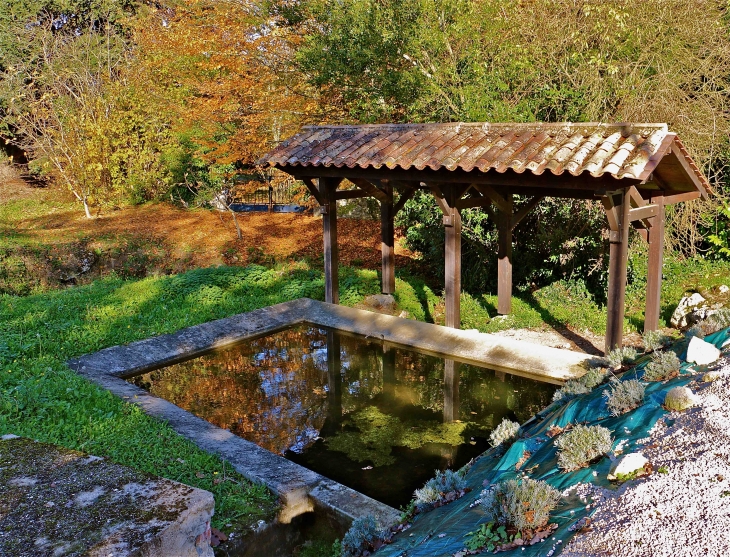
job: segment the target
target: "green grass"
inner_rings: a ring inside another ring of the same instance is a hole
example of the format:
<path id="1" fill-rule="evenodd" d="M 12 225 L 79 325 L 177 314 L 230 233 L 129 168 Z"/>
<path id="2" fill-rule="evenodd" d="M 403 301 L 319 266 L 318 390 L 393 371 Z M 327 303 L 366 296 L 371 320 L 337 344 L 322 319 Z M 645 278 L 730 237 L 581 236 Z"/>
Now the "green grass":
<path id="1" fill-rule="evenodd" d="M 513 328 L 526 328 L 541 329 L 566 327 L 578 331 L 587 330 L 598 335 L 605 335 L 606 321 L 606 306 L 598 304 L 581 280 L 561 280 L 531 292 L 516 292 L 512 299 L 512 314 L 498 318 L 497 309 L 497 295 L 493 293 L 474 295 L 463 292 L 461 296 L 461 326 L 465 329 L 477 329 L 483 332 L 496 332 Z M 730 262 L 706 260 L 700 257 L 692 259 L 682 259 L 668 255 L 665 259 L 662 286 L 660 327 L 668 327 L 673 310 L 686 291 L 707 289 L 724 284 L 730 285 Z M 421 279 L 404 274 L 399 275 L 404 280 L 397 280 L 396 302 L 415 319 L 443 324 L 443 300 Z M 643 331 L 646 278 L 646 256 L 640 252 L 632 255 L 632 272 L 626 295 L 626 311 L 623 328 L 626 333 Z"/>
<path id="2" fill-rule="evenodd" d="M 234 523 L 241 527 L 271 516 L 278 505 L 266 489 L 246 481 L 218 458 L 197 448 L 166 425 L 144 414 L 141 410 L 83 379 L 68 369 L 64 362 L 71 357 L 159 334 L 172 332 L 184 327 L 304 296 L 323 298 L 324 282 L 320 271 L 310 269 L 303 263 L 269 268 L 260 267 L 199 269 L 180 275 L 130 280 L 107 278 L 85 286 L 23 297 L 0 295 L 0 434 L 12 433 L 110 458 L 119 463 L 212 491 L 216 499 L 215 526 Z M 376 272 L 343 268 L 341 299 L 350 304 L 360 302 L 363 296 L 380 290 Z M 232 481 L 216 481 L 225 476 Z"/>

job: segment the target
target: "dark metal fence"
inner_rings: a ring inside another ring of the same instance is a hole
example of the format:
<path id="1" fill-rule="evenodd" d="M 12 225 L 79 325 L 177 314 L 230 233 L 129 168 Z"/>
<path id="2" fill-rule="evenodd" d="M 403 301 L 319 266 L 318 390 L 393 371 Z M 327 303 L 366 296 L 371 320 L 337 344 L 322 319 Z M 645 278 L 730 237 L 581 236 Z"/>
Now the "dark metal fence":
<path id="1" fill-rule="evenodd" d="M 250 191 L 244 192 L 233 190 L 231 208 L 238 212 L 260 211 L 281 212 L 300 212 L 305 211 L 303 191 L 304 186 L 288 176 L 285 180 L 270 180 L 266 182 L 260 181 L 258 187 L 252 192 L 250 186 L 256 182 L 248 181 L 246 189 Z"/>
<path id="2" fill-rule="evenodd" d="M 246 193 L 236 197 L 236 201 L 241 203 L 255 205 L 286 205 L 295 204 L 300 200 L 296 197 L 300 194 L 300 190 L 297 186 L 295 181 L 288 183 L 282 183 L 274 185 L 261 185 L 264 186 L 255 190 L 256 191 Z"/>

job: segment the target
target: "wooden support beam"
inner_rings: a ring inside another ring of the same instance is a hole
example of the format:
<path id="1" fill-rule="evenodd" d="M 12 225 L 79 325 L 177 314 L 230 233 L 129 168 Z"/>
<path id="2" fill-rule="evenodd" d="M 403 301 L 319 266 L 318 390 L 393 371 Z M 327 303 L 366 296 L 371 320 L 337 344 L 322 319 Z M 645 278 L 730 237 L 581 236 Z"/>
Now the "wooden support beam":
<path id="1" fill-rule="evenodd" d="M 319 181 L 320 189 L 324 201 L 322 205 L 324 248 L 325 297 L 326 303 L 339 304 L 338 258 L 336 199 L 335 192 L 340 180 L 322 177 Z"/>
<path id="2" fill-rule="evenodd" d="M 629 222 L 638 221 L 642 221 L 649 218 L 657 216 L 659 211 L 659 207 L 654 204 L 650 204 L 638 208 L 634 208 L 630 209 L 629 214 Z M 646 223 L 647 227 L 651 227 L 651 223 Z"/>
<path id="3" fill-rule="evenodd" d="M 381 291 L 385 294 L 393 294 L 395 291 L 395 264 L 394 241 L 394 218 L 395 212 L 394 208 L 392 187 L 388 184 L 383 184 L 383 188 L 387 196 L 386 200 L 380 202 L 381 210 L 381 260 L 382 264 L 381 283 Z"/>
<path id="4" fill-rule="evenodd" d="M 454 328 L 460 328 L 461 261 L 461 229 L 462 225 L 460 212 L 456 205 L 461 196 L 468 186 L 448 188 L 444 193 L 438 184 L 428 184 L 443 214 L 443 222 L 445 229 L 445 302 L 446 308 L 445 325 Z"/>
<path id="5" fill-rule="evenodd" d="M 457 203 L 457 208 L 461 210 L 462 209 L 480 207 L 492 204 L 491 200 L 482 196 L 477 196 L 475 197 L 471 197 L 459 200 Z"/>
<path id="6" fill-rule="evenodd" d="M 438 184 L 428 184 L 435 199 L 437 204 L 441 210 L 444 215 L 444 219 L 450 216 L 451 208 L 447 202 L 444 195 Z"/>
<path id="7" fill-rule="evenodd" d="M 498 239 L 498 299 L 497 310 L 499 314 L 504 315 L 511 313 L 512 275 L 512 224 L 514 216 L 513 209 L 513 196 L 510 194 L 502 199 L 502 207 L 500 207 L 497 217 Z"/>
<path id="8" fill-rule="evenodd" d="M 601 198 L 606 212 L 610 230 L 609 235 L 610 249 L 608 295 L 607 310 L 607 326 L 605 342 L 605 352 L 609 353 L 613 349 L 622 346 L 623 334 L 623 322 L 625 311 L 625 294 L 627 275 L 628 243 L 630 201 L 628 195 L 624 192 Z"/>
<path id="9" fill-rule="evenodd" d="M 408 188 L 401 194 L 398 200 L 395 204 L 393 210 L 395 216 L 404 206 L 407 201 L 412 198 L 416 191 L 416 189 L 412 188 Z"/>
<path id="10" fill-rule="evenodd" d="M 665 212 L 663 196 L 657 196 L 652 198 L 651 202 L 658 207 L 658 212 L 654 219 L 654 224 L 648 232 L 649 254 L 648 259 L 645 315 L 644 332 L 651 331 L 658 329 L 661 306 L 660 302 L 661 296 L 662 271 L 665 227 Z"/>
<path id="11" fill-rule="evenodd" d="M 668 195 L 664 197 L 664 206 L 692 200 L 700 198 L 701 194 L 698 192 L 688 192 L 684 193 L 679 193 Z"/>
<path id="12" fill-rule="evenodd" d="M 512 207 L 505 197 L 504 197 L 491 186 L 486 184 L 473 184 L 476 189 L 485 196 L 489 198 L 497 207 L 500 211 L 507 212 L 511 211 Z"/>
<path id="13" fill-rule="evenodd" d="M 380 188 L 376 186 L 369 181 L 364 179 L 358 178 L 348 178 L 350 181 L 373 197 L 374 197 L 380 201 L 388 201 L 388 195 Z"/>
<path id="14" fill-rule="evenodd" d="M 449 215 L 444 214 L 445 236 L 445 295 L 446 313 L 445 326 L 460 329 L 460 304 L 461 282 L 461 230 L 462 226 L 461 215 L 458 209 L 454 207 L 449 209 Z"/>
<path id="15" fill-rule="evenodd" d="M 544 199 L 544 196 L 535 196 L 519 209 L 513 216 L 511 220 L 511 228 L 512 230 L 526 217 L 528 213 Z"/>
<path id="16" fill-rule="evenodd" d="M 370 197 L 369 193 L 364 191 L 361 189 L 354 189 L 350 190 L 340 190 L 336 191 L 335 196 L 336 200 L 345 199 L 355 199 L 359 198 Z"/>
<path id="17" fill-rule="evenodd" d="M 317 185 L 313 183 L 312 179 L 308 177 L 304 177 L 300 179 L 305 185 L 314 198 L 316 199 L 319 205 L 323 206 L 325 203 L 324 198 Z"/>
<path id="18" fill-rule="evenodd" d="M 291 167 L 276 164 L 277 168 L 298 178 L 306 176 L 326 176 L 346 178 L 355 183 L 353 179 L 377 180 L 386 179 L 402 183 L 415 182 L 450 184 L 484 184 L 496 187 L 513 187 L 517 190 L 523 187 L 556 188 L 564 192 L 563 196 L 570 197 L 568 190 L 585 190 L 593 192 L 599 189 L 611 191 L 637 184 L 643 189 L 650 189 L 655 186 L 648 184 L 641 184 L 642 180 L 629 178 L 616 179 L 609 175 L 594 177 L 587 173 L 576 176 L 566 174 L 556 176 L 548 172 L 538 176 L 528 172 L 521 174 L 509 171 L 502 174 L 495 172 L 467 172 L 459 169 L 452 171 L 445 168 L 435 171 L 430 169 L 418 170 L 414 168 L 407 170 L 399 168 L 390 169 L 385 166 L 379 169 L 369 168 L 345 168 L 312 166 L 306 167 L 301 166 Z"/>

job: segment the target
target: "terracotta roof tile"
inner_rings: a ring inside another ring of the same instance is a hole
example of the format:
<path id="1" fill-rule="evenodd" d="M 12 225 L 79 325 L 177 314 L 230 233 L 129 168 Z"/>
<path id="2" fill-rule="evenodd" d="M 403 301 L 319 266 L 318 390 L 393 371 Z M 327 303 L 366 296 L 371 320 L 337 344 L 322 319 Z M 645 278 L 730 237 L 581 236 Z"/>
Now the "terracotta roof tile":
<path id="1" fill-rule="evenodd" d="M 293 137 L 283 142 L 260 161 L 292 171 L 296 166 L 368 168 L 454 170 L 470 172 L 506 171 L 511 170 L 520 173 L 528 171 L 538 175 L 548 171 L 558 176 L 567 171 L 575 177 L 585 172 L 595 177 L 608 174 L 618 178 L 646 179 L 669 149 L 676 135 L 669 133 L 666 124 L 537 123 L 529 124 L 448 123 L 444 124 L 393 124 L 350 126 L 309 126 Z M 700 182 L 706 185 L 706 181 L 681 144 L 681 153 L 687 157 L 690 167 Z"/>

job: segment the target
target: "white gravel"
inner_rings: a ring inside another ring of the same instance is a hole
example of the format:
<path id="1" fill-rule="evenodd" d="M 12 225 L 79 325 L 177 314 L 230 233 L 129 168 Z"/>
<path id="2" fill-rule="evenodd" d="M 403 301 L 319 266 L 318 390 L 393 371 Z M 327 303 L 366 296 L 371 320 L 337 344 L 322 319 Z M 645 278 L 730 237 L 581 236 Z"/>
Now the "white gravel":
<path id="1" fill-rule="evenodd" d="M 655 556 L 678 557 L 713 556 L 730 557 L 730 357 L 726 356 L 715 366 L 722 376 L 712 383 L 701 383 L 702 373 L 689 386 L 698 396 L 698 406 L 681 413 L 670 413 L 655 426 L 640 450 L 653 466 L 655 472 L 650 476 L 629 482 L 615 492 L 587 484 L 578 487 L 578 492 L 592 497 L 596 507 L 591 524 L 592 530 L 578 535 L 568 543 L 561 555 L 567 557 L 608 556 Z M 659 467 L 666 467 L 668 474 L 657 473 Z M 675 422 L 666 426 L 666 418 Z"/>

